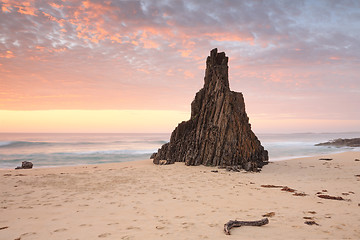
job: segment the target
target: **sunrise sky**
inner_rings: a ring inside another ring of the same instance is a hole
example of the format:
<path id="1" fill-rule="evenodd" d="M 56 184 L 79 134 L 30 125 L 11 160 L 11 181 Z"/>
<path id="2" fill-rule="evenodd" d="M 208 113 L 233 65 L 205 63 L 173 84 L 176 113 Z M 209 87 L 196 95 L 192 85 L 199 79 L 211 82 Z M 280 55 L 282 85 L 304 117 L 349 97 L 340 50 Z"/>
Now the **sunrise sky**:
<path id="1" fill-rule="evenodd" d="M 285 1 L 175 0 L 141 1 L 59 0 L 55 1 L 35 0 L 22 1 L 12 0 L 1 0 L 0 5 L 0 132 L 171 132 L 180 121 L 189 119 L 190 113 L 190 104 L 196 93 L 203 85 L 205 61 L 211 49 L 216 47 L 229 56 L 230 89 L 244 93 L 246 108 L 254 131 L 260 133 L 293 132 L 327 132 L 360 131 L 360 1 L 334 0 Z"/>

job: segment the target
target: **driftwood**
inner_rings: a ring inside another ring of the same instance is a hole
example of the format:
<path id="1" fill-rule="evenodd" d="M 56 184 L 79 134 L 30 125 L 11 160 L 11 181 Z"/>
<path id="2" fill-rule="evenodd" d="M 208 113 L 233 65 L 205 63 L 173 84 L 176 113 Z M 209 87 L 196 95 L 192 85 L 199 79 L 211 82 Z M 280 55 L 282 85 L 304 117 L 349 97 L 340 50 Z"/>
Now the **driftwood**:
<path id="1" fill-rule="evenodd" d="M 307 194 L 305 193 L 295 193 L 292 195 L 297 196 L 307 196 Z"/>
<path id="2" fill-rule="evenodd" d="M 230 235 L 230 229 L 234 227 L 249 226 L 262 226 L 268 224 L 269 222 L 268 218 L 264 218 L 264 219 L 256 221 L 243 221 L 231 220 L 225 224 L 224 225 L 224 231 L 226 235 Z"/>
<path id="3" fill-rule="evenodd" d="M 299 193 L 296 189 L 293 189 L 287 186 L 277 185 L 261 185 L 261 187 L 266 188 L 281 188 L 281 191 L 284 191 L 293 193 L 294 196 L 307 196 L 307 194 L 303 192 Z"/>
<path id="4" fill-rule="evenodd" d="M 261 187 L 266 188 L 283 188 L 287 186 L 275 185 L 261 185 Z"/>
<path id="5" fill-rule="evenodd" d="M 290 192 L 294 192 L 297 190 L 287 187 L 288 186 L 284 186 L 281 190 L 282 191 Z"/>
<path id="6" fill-rule="evenodd" d="M 313 221 L 305 221 L 304 223 L 308 225 L 315 225 L 319 226 L 319 224 L 312 220 Z"/>
<path id="7" fill-rule="evenodd" d="M 336 196 L 324 195 L 318 195 L 319 198 L 327 199 L 334 200 L 346 200 L 340 196 Z"/>

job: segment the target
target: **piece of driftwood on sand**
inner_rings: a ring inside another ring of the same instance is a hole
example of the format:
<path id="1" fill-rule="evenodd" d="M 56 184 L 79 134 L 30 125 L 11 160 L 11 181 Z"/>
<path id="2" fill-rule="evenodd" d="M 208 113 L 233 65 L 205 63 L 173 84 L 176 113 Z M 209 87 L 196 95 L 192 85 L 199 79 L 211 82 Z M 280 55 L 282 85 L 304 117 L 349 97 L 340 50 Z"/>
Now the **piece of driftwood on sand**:
<path id="1" fill-rule="evenodd" d="M 256 221 L 243 221 L 231 220 L 225 224 L 224 225 L 224 231 L 226 235 L 230 235 L 230 232 L 231 228 L 235 227 L 248 226 L 262 226 L 268 224 L 269 222 L 268 218 L 266 218 Z"/>

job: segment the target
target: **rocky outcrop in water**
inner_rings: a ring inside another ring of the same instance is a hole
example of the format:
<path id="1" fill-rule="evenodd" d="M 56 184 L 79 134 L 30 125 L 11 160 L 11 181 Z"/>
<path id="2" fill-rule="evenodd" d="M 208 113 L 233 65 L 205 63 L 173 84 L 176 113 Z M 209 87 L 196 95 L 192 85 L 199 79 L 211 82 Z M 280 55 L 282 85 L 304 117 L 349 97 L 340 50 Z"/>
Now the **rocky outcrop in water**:
<path id="1" fill-rule="evenodd" d="M 342 147 L 360 147 L 360 138 L 356 138 L 346 139 L 339 138 L 339 139 L 332 140 L 327 142 L 317 144 L 314 146 L 325 146 Z"/>
<path id="2" fill-rule="evenodd" d="M 170 142 L 165 144 L 152 156 L 154 164 L 170 164 L 176 162 L 183 162 L 187 165 L 226 166 L 238 166 L 248 171 L 254 171 L 261 167 L 268 162 L 268 153 L 263 147 L 258 139 L 252 131 L 249 123 L 249 119 L 245 111 L 245 105 L 242 93 L 231 91 L 229 87 L 228 74 L 228 58 L 224 52 L 217 53 L 217 49 L 213 49 L 206 61 L 206 69 L 204 81 L 204 86 L 196 95 L 191 105 L 191 116 L 190 120 L 181 122 L 171 134 Z"/>

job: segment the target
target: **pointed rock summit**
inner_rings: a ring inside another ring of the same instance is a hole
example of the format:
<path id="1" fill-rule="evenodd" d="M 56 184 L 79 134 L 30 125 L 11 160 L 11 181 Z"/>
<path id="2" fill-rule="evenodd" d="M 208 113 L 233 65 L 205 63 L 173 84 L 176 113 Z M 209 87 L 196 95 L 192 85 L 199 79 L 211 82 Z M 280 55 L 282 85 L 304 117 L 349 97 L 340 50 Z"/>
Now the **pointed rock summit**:
<path id="1" fill-rule="evenodd" d="M 228 72 L 228 58 L 223 51 L 218 53 L 216 48 L 210 52 L 210 56 L 207 57 L 204 82 L 204 86 L 196 95 L 191 105 L 191 116 L 190 120 L 181 122 L 171 134 L 170 142 L 165 144 L 155 153 L 152 156 L 154 164 L 170 164 L 176 162 L 183 162 L 187 165 L 225 166 L 238 166 L 248 171 L 255 171 L 260 168 L 268 162 L 268 153 L 263 147 L 258 139 L 252 131 L 249 123 L 249 119 L 245 111 L 245 105 L 242 93 L 231 91 L 229 87 Z"/>

